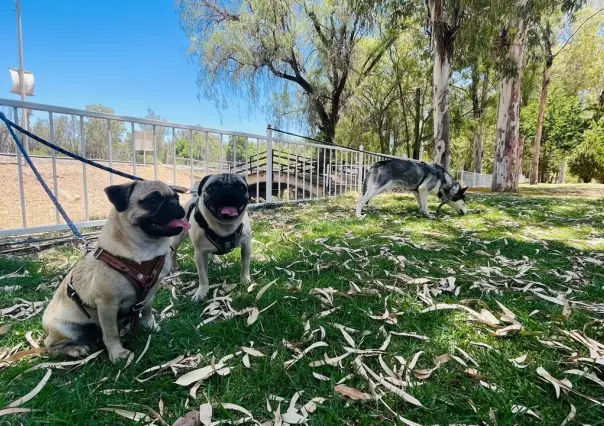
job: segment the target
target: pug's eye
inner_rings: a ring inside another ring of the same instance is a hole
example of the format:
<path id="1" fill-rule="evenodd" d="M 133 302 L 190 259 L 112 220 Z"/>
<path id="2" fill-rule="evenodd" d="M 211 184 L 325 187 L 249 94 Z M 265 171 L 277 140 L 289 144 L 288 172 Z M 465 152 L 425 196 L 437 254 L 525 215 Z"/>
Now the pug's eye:
<path id="1" fill-rule="evenodd" d="M 144 208 L 148 209 L 152 209 L 155 208 L 161 203 L 162 199 L 162 197 L 158 194 L 154 193 L 149 196 L 143 200 L 142 199 L 141 204 Z"/>

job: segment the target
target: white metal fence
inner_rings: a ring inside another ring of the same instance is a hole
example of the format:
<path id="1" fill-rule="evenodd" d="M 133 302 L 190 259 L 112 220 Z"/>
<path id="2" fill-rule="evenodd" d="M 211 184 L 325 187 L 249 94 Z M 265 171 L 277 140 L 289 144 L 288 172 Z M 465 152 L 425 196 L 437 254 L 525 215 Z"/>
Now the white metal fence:
<path id="1" fill-rule="evenodd" d="M 364 172 L 379 160 L 398 157 L 335 146 L 278 138 L 269 127 L 265 135 L 260 135 L 74 109 L 4 99 L 0 99 L 0 107 L 11 121 L 19 123 L 25 108 L 28 113 L 28 130 L 54 144 L 122 171 L 148 179 L 162 180 L 170 184 L 189 187 L 206 174 L 232 172 L 245 174 L 252 193 L 252 203 L 317 199 L 361 191 Z M 4 194 L 0 199 L 0 237 L 45 232 L 66 229 L 66 225 L 23 160 L 3 123 L 0 127 L 0 180 Z M 23 136 L 23 142 L 43 176 L 73 221 L 79 228 L 102 225 L 110 206 L 103 191 L 104 186 L 128 181 L 63 156 Z M 153 151 L 146 153 L 136 150 L 134 134 L 141 129 L 153 133 Z M 490 176 L 461 172 L 458 177 L 468 186 L 490 186 Z"/>

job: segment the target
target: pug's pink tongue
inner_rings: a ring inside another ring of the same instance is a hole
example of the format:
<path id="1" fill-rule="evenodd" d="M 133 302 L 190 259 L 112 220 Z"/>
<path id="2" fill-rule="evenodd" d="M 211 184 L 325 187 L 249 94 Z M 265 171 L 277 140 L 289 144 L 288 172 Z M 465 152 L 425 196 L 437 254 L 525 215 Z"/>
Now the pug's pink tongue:
<path id="1" fill-rule="evenodd" d="M 190 229 L 191 226 L 190 223 L 182 219 L 174 219 L 167 224 L 168 227 L 172 228 L 176 228 L 181 227 L 185 229 L 186 230 Z"/>
<path id="2" fill-rule="evenodd" d="M 237 217 L 239 213 L 235 207 L 227 206 L 226 206 L 221 209 L 221 214 L 233 217 Z"/>

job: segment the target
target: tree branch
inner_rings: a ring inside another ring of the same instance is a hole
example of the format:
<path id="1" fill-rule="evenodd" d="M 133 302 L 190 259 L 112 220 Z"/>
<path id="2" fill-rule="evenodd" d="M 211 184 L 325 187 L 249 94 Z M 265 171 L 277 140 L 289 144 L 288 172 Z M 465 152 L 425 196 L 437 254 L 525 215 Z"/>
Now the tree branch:
<path id="1" fill-rule="evenodd" d="M 604 11 L 604 9 L 600 9 L 584 20 L 581 24 L 571 35 L 566 41 L 565 43 L 556 54 L 553 55 L 552 59 L 555 59 L 570 42 L 576 33 L 591 19 L 600 13 Z"/>

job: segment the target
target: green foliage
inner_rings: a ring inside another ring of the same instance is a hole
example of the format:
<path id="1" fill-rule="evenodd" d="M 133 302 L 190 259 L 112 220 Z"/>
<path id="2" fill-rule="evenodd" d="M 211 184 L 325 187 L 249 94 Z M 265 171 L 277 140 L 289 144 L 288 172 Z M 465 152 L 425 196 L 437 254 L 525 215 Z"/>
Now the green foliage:
<path id="1" fill-rule="evenodd" d="M 594 179 L 601 183 L 604 183 L 604 120 L 600 120 L 599 123 L 592 122 L 591 126 L 583 135 L 583 140 L 579 146 L 575 149 L 569 163 L 570 171 L 578 176 L 585 182 L 589 182 Z"/>
<path id="2" fill-rule="evenodd" d="M 554 62 L 553 69 L 554 77 L 551 82 L 553 86 L 578 95 L 588 103 L 595 102 L 602 88 L 602 75 L 604 75 L 604 11 L 596 14 L 596 10 L 588 8 L 578 13 L 573 23 L 564 27 L 561 36 L 561 42 L 553 52 L 559 52 Z M 572 33 L 574 35 L 569 43 L 565 46 Z"/>
<path id="3" fill-rule="evenodd" d="M 541 181 L 546 181 L 554 176 L 563 158 L 567 156 L 581 143 L 583 132 L 588 124 L 588 118 L 584 112 L 584 108 L 578 96 L 555 88 L 549 95 L 544 119 L 539 164 Z M 527 141 L 525 150 L 524 173 L 528 174 L 532 155 L 531 142 L 534 141 L 537 125 L 539 99 L 535 96 L 528 105 L 521 110 L 521 131 Z"/>

